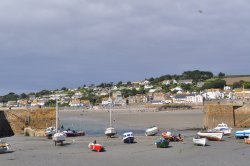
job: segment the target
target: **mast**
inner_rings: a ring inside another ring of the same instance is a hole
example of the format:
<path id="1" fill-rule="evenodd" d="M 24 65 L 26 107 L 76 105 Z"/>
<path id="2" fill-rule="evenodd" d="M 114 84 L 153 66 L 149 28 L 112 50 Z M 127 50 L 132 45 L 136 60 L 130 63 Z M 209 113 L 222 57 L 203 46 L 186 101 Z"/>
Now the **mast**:
<path id="1" fill-rule="evenodd" d="M 111 118 L 112 120 L 111 111 L 111 101 L 110 92 L 110 88 L 109 90 L 109 104 L 110 108 L 109 106 L 110 118 L 110 127 L 112 127 L 112 121 Z"/>
<path id="2" fill-rule="evenodd" d="M 58 131 L 58 100 L 56 98 L 56 134 Z"/>

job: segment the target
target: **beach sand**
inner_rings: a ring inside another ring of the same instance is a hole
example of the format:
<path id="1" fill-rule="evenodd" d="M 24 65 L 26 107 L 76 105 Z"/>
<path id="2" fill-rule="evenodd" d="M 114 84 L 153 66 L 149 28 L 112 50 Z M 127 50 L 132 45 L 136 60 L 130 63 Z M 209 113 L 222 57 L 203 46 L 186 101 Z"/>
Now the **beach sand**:
<path id="1" fill-rule="evenodd" d="M 192 137 L 196 134 L 197 130 L 190 128 L 198 128 L 202 127 L 202 110 L 183 110 L 185 111 L 143 112 L 116 112 L 116 123 L 133 127 L 142 128 L 152 123 L 159 126 L 162 131 L 173 128 L 184 134 L 184 142 L 171 142 L 169 148 L 156 148 L 154 142 L 160 138 L 160 133 L 156 136 L 147 137 L 142 134 L 135 135 L 135 139 L 136 143 L 132 144 L 124 144 L 121 139 L 121 135 L 118 135 L 117 138 L 107 138 L 103 135 L 99 136 L 94 136 L 88 135 L 80 137 L 68 138 L 65 142 L 64 146 L 54 146 L 53 141 L 42 137 L 26 137 L 21 135 L 5 138 L 12 147 L 12 152 L 0 155 L 0 166 L 29 166 L 33 165 L 40 166 L 50 165 L 57 166 L 96 166 L 100 165 L 105 166 L 150 166 L 154 165 L 161 166 L 171 165 L 182 166 L 197 165 L 208 166 L 215 165 L 213 166 L 223 165 L 232 166 L 239 165 L 244 166 L 249 165 L 250 146 L 243 143 L 243 140 L 236 140 L 233 136 L 229 137 L 224 137 L 224 140 L 219 142 L 209 142 L 209 146 L 204 147 L 200 146 L 194 146 L 192 142 Z M 81 112 L 77 111 L 69 112 L 64 111 L 60 114 L 62 118 L 68 117 L 74 119 L 76 115 L 81 118 L 99 121 L 106 121 L 107 117 L 106 113 Z M 88 143 L 94 140 L 105 146 L 106 152 L 94 152 L 88 149 Z"/>

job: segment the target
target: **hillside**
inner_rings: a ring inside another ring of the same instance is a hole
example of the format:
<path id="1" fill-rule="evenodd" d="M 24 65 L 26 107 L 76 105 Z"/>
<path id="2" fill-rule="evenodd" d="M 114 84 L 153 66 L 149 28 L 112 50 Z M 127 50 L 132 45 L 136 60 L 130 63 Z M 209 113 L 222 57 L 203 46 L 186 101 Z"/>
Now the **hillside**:
<path id="1" fill-rule="evenodd" d="M 250 76 L 227 76 L 223 79 L 226 81 L 226 85 L 233 85 L 233 83 L 238 82 L 242 80 L 246 82 L 250 82 Z"/>

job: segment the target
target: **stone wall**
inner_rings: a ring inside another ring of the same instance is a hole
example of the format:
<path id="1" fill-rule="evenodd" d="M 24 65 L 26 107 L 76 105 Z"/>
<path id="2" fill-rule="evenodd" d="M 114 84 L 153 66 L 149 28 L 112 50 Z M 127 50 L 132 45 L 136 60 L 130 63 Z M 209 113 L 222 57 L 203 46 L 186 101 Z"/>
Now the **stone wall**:
<path id="1" fill-rule="evenodd" d="M 203 120 L 204 128 L 214 128 L 218 124 L 223 122 L 227 124 L 232 127 L 249 127 L 250 125 L 250 106 L 248 105 L 238 106 L 240 105 L 226 104 L 221 104 L 217 103 L 219 104 L 205 104 L 204 107 L 204 113 Z"/>
<path id="2" fill-rule="evenodd" d="M 24 133 L 24 129 L 28 127 L 32 129 L 32 130 L 39 131 L 43 130 L 48 127 L 53 125 L 54 127 L 55 125 L 55 109 L 42 109 L 30 110 L 26 109 L 22 110 L 17 110 L 11 109 L 13 110 L 9 110 L 3 111 L 5 116 L 5 121 L 4 118 L 2 118 L 0 120 L 0 125 L 4 123 L 9 125 L 14 134 L 22 134 Z M 3 132 L 6 133 L 6 131 Z"/>

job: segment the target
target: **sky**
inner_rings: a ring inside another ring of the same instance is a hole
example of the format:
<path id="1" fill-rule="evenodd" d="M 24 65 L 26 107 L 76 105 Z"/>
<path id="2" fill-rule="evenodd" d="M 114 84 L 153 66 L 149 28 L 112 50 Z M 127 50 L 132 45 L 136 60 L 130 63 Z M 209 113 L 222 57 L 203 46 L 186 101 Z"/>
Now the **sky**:
<path id="1" fill-rule="evenodd" d="M 124 1 L 116 0 L 21 0 L 0 0 L 0 96 L 13 92 L 17 94 L 35 92 L 45 89 L 50 90 L 59 89 L 63 87 L 74 88 L 85 85 L 98 84 L 103 82 L 136 81 L 152 77 L 157 77 L 168 74 L 181 74 L 185 71 L 197 70 L 210 71 L 216 75 L 220 72 L 230 75 L 241 75 L 250 74 L 250 29 L 250 0 L 244 0 L 231 1 L 225 0 L 128 0 Z"/>

